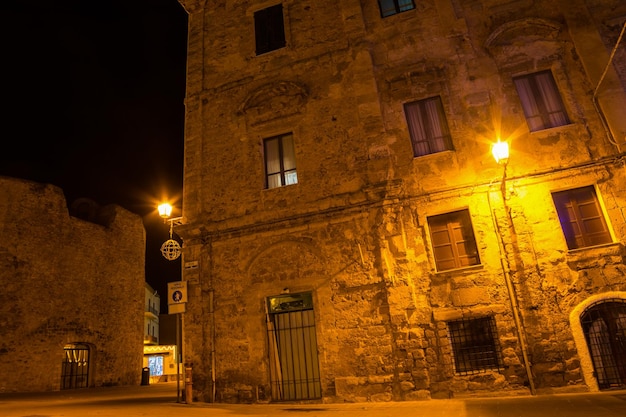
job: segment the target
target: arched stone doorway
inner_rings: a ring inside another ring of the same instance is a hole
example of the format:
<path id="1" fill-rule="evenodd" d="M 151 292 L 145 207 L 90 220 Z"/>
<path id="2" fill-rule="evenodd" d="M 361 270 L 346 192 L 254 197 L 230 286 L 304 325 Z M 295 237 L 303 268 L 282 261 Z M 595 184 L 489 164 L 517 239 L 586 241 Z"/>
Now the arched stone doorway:
<path id="1" fill-rule="evenodd" d="M 90 367 L 91 349 L 89 345 L 82 343 L 72 343 L 64 346 L 64 357 L 62 365 L 61 385 L 61 389 L 66 389 L 85 388 L 89 387 L 90 379 Z"/>
<path id="2" fill-rule="evenodd" d="M 600 353 L 593 350 L 591 343 L 596 342 L 588 338 L 591 330 L 592 337 L 610 337 L 610 333 L 602 336 L 602 323 L 598 321 L 592 329 L 593 324 L 597 319 L 602 318 L 607 315 L 610 322 L 615 325 L 614 329 L 617 329 L 617 323 L 611 317 L 625 311 L 623 309 L 626 305 L 626 291 L 611 291 L 591 296 L 579 304 L 570 312 L 569 320 L 574 340 L 580 361 L 581 372 L 585 382 L 591 392 L 611 388 L 610 382 L 604 378 L 601 382 L 596 369 L 596 358 Z M 624 342 L 624 322 L 620 320 L 622 327 L 620 335 Z M 624 352 L 617 362 L 624 366 Z M 615 353 L 619 353 L 613 350 L 610 357 L 614 359 Z M 621 387 L 626 387 L 626 381 L 622 380 Z M 603 367 L 607 366 L 603 362 L 598 365 Z M 614 337 L 619 336 L 615 332 Z M 624 368 L 620 369 L 624 372 Z"/>
<path id="3" fill-rule="evenodd" d="M 580 317 L 581 324 L 593 366 L 599 389 L 621 388 L 626 387 L 626 300 L 621 298 L 612 298 L 598 301 L 587 307 Z"/>

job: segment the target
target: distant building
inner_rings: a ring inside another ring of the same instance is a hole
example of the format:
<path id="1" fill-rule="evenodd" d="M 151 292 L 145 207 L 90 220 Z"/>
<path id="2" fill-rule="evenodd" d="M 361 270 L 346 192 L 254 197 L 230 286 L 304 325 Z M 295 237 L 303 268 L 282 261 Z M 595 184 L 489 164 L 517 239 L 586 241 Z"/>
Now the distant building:
<path id="1" fill-rule="evenodd" d="M 176 341 L 175 315 L 160 314 L 160 295 L 146 282 L 145 287 L 144 337 L 144 353 L 143 368 L 149 368 L 151 383 L 164 382 L 175 380 L 178 373 L 176 366 L 176 354 L 177 350 Z"/>
<path id="2" fill-rule="evenodd" d="M 184 361 L 193 366 L 193 393 L 199 400 L 225 402 L 306 401 L 340 402 L 408 400 L 503 394 L 591 391 L 626 387 L 626 41 L 622 36 L 626 19 L 626 1 L 616 0 L 329 1 L 223 1 L 179 0 L 189 14 L 183 224 L 174 230 L 183 237 L 183 280 L 188 282 L 188 300 L 184 317 Z M 495 162 L 490 147 L 500 138 L 511 146 L 508 161 Z"/>
<path id="3" fill-rule="evenodd" d="M 114 205 L 99 208 L 93 201 L 81 200 L 71 209 L 78 217 L 70 215 L 62 190 L 54 186 L 0 176 L 0 287 L 0 392 L 51 391 L 62 389 L 118 385 L 139 385 L 141 378 L 142 354 L 145 233 L 141 217 Z"/>
<path id="4" fill-rule="evenodd" d="M 144 345 L 159 345 L 159 326 L 160 304 L 160 295 L 147 283 L 145 283 L 144 324 Z"/>
<path id="5" fill-rule="evenodd" d="M 150 379 L 151 383 L 161 382 L 176 381 L 177 375 L 181 375 L 184 371 L 181 365 L 177 371 L 177 352 L 178 352 L 176 336 L 176 315 L 160 314 L 159 319 L 159 337 L 160 345 L 144 346 L 144 366 L 150 368 Z"/>

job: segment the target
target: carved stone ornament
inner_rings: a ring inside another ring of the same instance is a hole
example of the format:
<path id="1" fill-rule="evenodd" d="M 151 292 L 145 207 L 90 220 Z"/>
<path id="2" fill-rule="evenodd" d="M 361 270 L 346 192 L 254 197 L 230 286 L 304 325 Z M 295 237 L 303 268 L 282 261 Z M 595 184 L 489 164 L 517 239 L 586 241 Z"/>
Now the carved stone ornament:
<path id="1" fill-rule="evenodd" d="M 244 101 L 242 106 L 240 107 L 239 114 L 246 116 L 251 124 L 256 124 L 302 112 L 303 107 L 306 103 L 308 96 L 308 92 L 305 86 L 291 81 L 282 81 L 274 83 L 269 83 L 262 86 L 251 92 Z"/>
<path id="2" fill-rule="evenodd" d="M 502 46 L 513 45 L 518 43 L 522 44 L 526 44 L 530 41 L 539 39 L 546 40 L 553 40 L 557 38 L 561 30 L 561 25 L 555 22 L 544 19 L 534 18 L 527 18 L 505 23 L 494 30 L 487 39 L 484 46 L 488 49 L 496 48 Z"/>

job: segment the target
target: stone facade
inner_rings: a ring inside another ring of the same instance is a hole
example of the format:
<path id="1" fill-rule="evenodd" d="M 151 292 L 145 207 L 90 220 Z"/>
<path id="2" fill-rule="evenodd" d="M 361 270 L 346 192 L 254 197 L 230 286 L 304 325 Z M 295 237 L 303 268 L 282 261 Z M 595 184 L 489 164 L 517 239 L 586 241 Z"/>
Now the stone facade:
<path id="1" fill-rule="evenodd" d="M 193 368 L 194 395 L 202 401 L 255 402 L 287 400 L 354 401 L 412 400 L 461 396 L 596 390 L 602 388 L 581 317 L 603 301 L 622 314 L 626 300 L 626 172 L 624 168 L 626 143 L 626 41 L 612 54 L 626 16 L 626 4 L 617 0 L 418 1 L 413 9 L 382 18 L 377 1 L 219 1 L 179 0 L 189 14 L 183 225 L 176 230 L 184 239 L 183 276 L 190 288 L 184 322 L 184 358 Z M 581 188 L 595 192 L 610 241 L 569 250 L 555 205 L 556 192 Z M 559 126 L 530 132 L 513 77 L 549 70 L 560 93 L 569 121 Z M 435 216 L 469 212 L 478 261 L 457 269 L 437 267 L 433 238 Z M 449 149 L 415 157 L 404 104 L 440 96 L 452 143 Z M 298 184 L 267 189 L 263 140 L 287 133 L 293 136 Z M 260 55 L 255 54 L 255 13 L 282 3 L 286 46 Z M 460 361 L 468 346 L 469 327 L 488 318 L 495 343 L 491 366 Z M 498 136 L 510 143 L 512 153 L 506 166 L 495 164 L 489 149 Z M 287 325 L 278 319 L 298 317 L 299 324 Z M 286 356 L 292 360 L 302 370 L 288 370 Z"/>
<path id="2" fill-rule="evenodd" d="M 2 177 L 0 181 L 0 230 L 2 238 L 0 245 L 0 363 L 0 392 L 52 391 L 67 388 L 119 385 L 136 385 L 140 383 L 143 352 L 143 325 L 145 234 L 141 217 L 116 206 L 99 207 L 89 200 L 80 200 L 72 209 L 82 218 L 70 216 L 62 190 L 55 186 Z"/>

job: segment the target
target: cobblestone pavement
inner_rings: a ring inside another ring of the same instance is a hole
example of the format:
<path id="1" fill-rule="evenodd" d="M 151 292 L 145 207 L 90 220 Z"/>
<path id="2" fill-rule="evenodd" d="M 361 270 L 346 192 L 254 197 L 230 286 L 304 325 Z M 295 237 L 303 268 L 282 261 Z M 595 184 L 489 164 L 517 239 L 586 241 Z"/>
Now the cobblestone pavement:
<path id="1" fill-rule="evenodd" d="M 433 400 L 414 402 L 369 403 L 347 404 L 275 404 L 259 405 L 198 403 L 186 404 L 178 398 L 176 384 L 169 383 L 146 386 L 104 388 L 34 394 L 0 394 L 0 417 L 70 417 L 111 416 L 136 417 L 140 416 L 163 417 L 198 417 L 202 416 L 219 417 L 269 416 L 276 417 L 386 417 L 390 416 L 407 417 L 560 417 L 626 417 L 626 391 L 619 391 L 596 393 L 548 395 L 470 399 Z"/>

